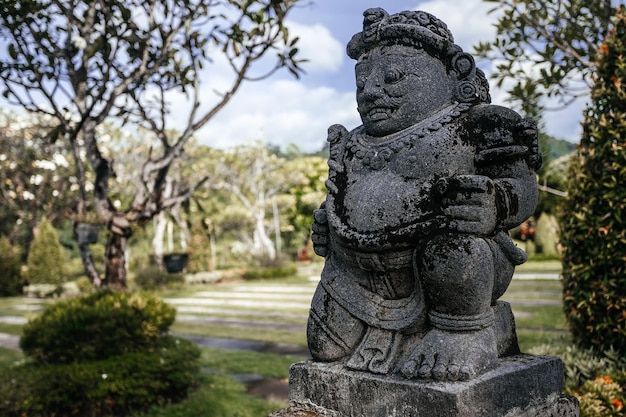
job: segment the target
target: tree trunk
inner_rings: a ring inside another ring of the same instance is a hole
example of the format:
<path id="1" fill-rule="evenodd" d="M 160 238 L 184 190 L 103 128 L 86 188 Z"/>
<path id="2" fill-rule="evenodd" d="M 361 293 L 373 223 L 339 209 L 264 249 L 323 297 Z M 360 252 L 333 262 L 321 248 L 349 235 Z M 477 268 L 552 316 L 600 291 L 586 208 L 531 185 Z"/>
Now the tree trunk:
<path id="1" fill-rule="evenodd" d="M 167 224 L 167 220 L 164 212 L 161 212 L 154 217 L 154 236 L 152 240 L 153 253 L 153 257 L 154 261 L 161 269 L 165 268 L 163 261 L 164 249 L 163 243 Z"/>
<path id="2" fill-rule="evenodd" d="M 102 284 L 110 288 L 117 289 L 127 289 L 127 272 L 126 267 L 127 245 L 128 239 L 132 234 L 129 221 L 122 215 L 118 215 L 113 218 L 109 224 L 109 228 L 110 236 L 107 242 L 106 251 L 106 265 L 105 278 Z"/>
<path id="3" fill-rule="evenodd" d="M 79 243 L 78 246 L 85 273 L 92 284 L 95 288 L 100 288 L 101 282 L 99 274 L 97 270 L 91 253 L 90 248 L 88 243 Z"/>
<path id="4" fill-rule="evenodd" d="M 264 212 L 262 213 L 258 213 L 255 215 L 256 221 L 255 230 L 253 236 L 253 243 L 255 250 L 261 255 L 266 256 L 267 260 L 274 261 L 276 257 L 276 251 L 274 245 L 272 241 L 267 234 L 265 227 L 264 216 Z"/>

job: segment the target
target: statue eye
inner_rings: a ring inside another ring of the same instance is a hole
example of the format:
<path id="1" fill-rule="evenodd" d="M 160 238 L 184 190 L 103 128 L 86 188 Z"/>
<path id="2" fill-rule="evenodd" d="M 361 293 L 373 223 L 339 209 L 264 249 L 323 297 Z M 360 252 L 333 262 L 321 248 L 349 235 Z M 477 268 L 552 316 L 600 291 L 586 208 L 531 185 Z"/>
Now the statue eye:
<path id="1" fill-rule="evenodd" d="M 404 72 L 397 68 L 391 68 L 386 71 L 384 75 L 384 79 L 385 83 L 391 84 L 396 83 L 403 79 L 405 75 Z"/>

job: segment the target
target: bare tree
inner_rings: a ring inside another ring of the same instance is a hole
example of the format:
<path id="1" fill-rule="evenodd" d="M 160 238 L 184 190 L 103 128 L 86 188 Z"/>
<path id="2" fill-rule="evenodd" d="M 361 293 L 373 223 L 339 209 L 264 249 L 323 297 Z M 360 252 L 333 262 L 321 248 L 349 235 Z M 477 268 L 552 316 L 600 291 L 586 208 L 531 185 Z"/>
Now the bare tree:
<path id="1" fill-rule="evenodd" d="M 0 34 L 8 48 L 8 54 L 0 60 L 0 77 L 4 86 L 4 96 L 12 103 L 32 112 L 49 114 L 59 122 L 50 132 L 49 140 L 66 139 L 72 148 L 80 191 L 78 214 L 82 214 L 92 200 L 94 209 L 108 225 L 109 235 L 106 250 L 106 269 L 102 285 L 126 288 L 126 246 L 134 225 L 143 225 L 161 211 L 188 199 L 194 188 L 189 186 L 164 194 L 171 165 L 184 151 L 185 145 L 193 134 L 212 119 L 230 100 L 245 81 L 262 79 L 284 67 L 297 76 L 300 71 L 295 38 L 291 38 L 284 24 L 286 16 L 299 0 L 50 0 L 34 2 L 3 1 L 0 13 Z M 126 208 L 116 208 L 109 197 L 109 181 L 115 174 L 112 160 L 104 157 L 96 127 L 111 119 L 126 123 L 136 123 L 150 130 L 158 138 L 158 144 L 147 153 L 141 169 L 140 179 L 143 185 Z M 232 71 L 232 79 L 213 104 L 203 103 L 199 88 L 201 78 L 210 76 L 212 51 L 224 58 Z M 168 95 L 173 92 L 186 93 L 191 109 L 186 120 L 177 120 L 176 130 L 181 132 L 174 137 L 167 136 L 169 108 Z M 86 271 L 96 286 L 101 285 L 87 246 L 81 245 L 81 254 Z M 274 63 L 261 65 L 266 71 L 260 74 L 252 74 L 253 65 L 272 52 L 276 53 Z M 93 192 L 86 189 L 88 170 L 94 174 Z"/>

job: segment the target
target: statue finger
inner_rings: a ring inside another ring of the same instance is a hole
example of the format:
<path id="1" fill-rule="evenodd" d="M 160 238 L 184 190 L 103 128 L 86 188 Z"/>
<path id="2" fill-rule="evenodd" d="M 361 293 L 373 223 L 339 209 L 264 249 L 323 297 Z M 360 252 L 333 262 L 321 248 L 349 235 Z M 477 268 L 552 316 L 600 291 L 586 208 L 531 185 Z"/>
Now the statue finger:
<path id="1" fill-rule="evenodd" d="M 457 175 L 451 179 L 451 188 L 454 188 L 465 191 L 484 192 L 490 191 L 493 187 L 492 181 L 489 177 L 481 175 Z"/>
<path id="2" fill-rule="evenodd" d="M 318 210 L 314 210 L 313 216 L 315 221 L 319 223 L 327 223 L 328 221 L 327 214 L 325 209 L 316 209 Z"/>
<path id="3" fill-rule="evenodd" d="M 316 233 L 324 235 L 328 234 L 329 230 L 329 229 L 327 224 L 322 224 L 315 222 L 314 222 L 311 227 L 311 228 L 315 234 Z"/>

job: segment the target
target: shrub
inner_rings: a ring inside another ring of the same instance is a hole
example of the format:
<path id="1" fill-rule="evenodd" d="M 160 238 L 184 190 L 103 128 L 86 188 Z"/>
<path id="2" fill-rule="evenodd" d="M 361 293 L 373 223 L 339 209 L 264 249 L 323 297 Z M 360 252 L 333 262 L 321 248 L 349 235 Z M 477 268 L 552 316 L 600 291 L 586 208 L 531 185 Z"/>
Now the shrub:
<path id="1" fill-rule="evenodd" d="M 191 229 L 190 254 L 187 266 L 187 272 L 191 273 L 195 273 L 211 271 L 215 269 L 212 260 L 214 256 L 211 249 L 212 245 L 209 234 L 210 233 L 209 226 L 203 219 L 194 223 Z"/>
<path id="2" fill-rule="evenodd" d="M 38 226 L 38 230 L 30 247 L 27 262 L 27 275 L 29 283 L 34 284 L 51 284 L 60 286 L 64 280 L 64 273 L 63 269 L 64 261 L 64 256 L 62 247 L 55 230 L 49 221 L 44 217 Z"/>
<path id="3" fill-rule="evenodd" d="M 0 296 L 13 296 L 21 293 L 23 282 L 21 276 L 21 263 L 19 255 L 7 237 L 0 237 L 0 271 L 3 271 L 0 275 Z"/>
<path id="4" fill-rule="evenodd" d="M 200 349 L 189 341 L 168 336 L 162 338 L 152 346 L 142 351 L 129 353 L 96 361 L 61 364 L 44 364 L 30 362 L 8 369 L 0 381 L 0 415 L 7 417 L 35 416 L 48 417 L 91 416 L 123 416 L 134 410 L 144 410 L 155 404 L 162 404 L 183 400 L 196 380 L 199 369 L 198 361 Z"/>
<path id="5" fill-rule="evenodd" d="M 529 351 L 534 354 L 560 356 L 563 361 L 565 370 L 565 393 L 574 396 L 579 400 L 581 413 L 579 417 L 623 417 L 624 404 L 626 404 L 626 394 L 623 389 L 626 385 L 626 360 L 613 350 L 599 354 L 590 349 L 579 348 L 570 344 L 552 343 L 547 345 L 536 346 Z"/>
<path id="6" fill-rule="evenodd" d="M 556 217 L 554 215 L 547 213 L 543 213 L 537 220 L 535 240 L 540 253 L 546 257 L 552 257 L 552 259 L 558 259 L 558 226 Z"/>
<path id="7" fill-rule="evenodd" d="M 132 412 L 183 399 L 194 384 L 198 375 L 200 350 L 192 342 L 164 335 L 174 320 L 175 310 L 152 294 L 117 292 L 102 290 L 86 296 L 59 302 L 46 308 L 42 314 L 24 326 L 20 345 L 29 359 L 24 363 L 8 369 L 0 380 L 0 415 L 10 417 L 26 416 L 53 417 L 88 416 L 93 417 L 124 416 Z"/>
<path id="8" fill-rule="evenodd" d="M 46 308 L 42 314 L 24 326 L 20 346 L 26 355 L 41 363 L 60 364 L 100 360 L 130 352 L 137 352 L 152 346 L 163 336 L 175 319 L 175 309 L 154 295 L 143 293 L 114 292 L 110 290 L 102 290 L 89 295 L 59 302 Z"/>
<path id="9" fill-rule="evenodd" d="M 614 26 L 599 49 L 598 64 L 591 93 L 591 101 L 586 111 L 581 141 L 572 164 L 567 198 L 561 218 L 562 243 L 564 247 L 563 266 L 564 288 L 564 310 L 575 342 L 584 347 L 591 347 L 600 353 L 612 347 L 622 354 L 626 354 L 626 266 L 624 260 L 626 249 L 626 188 L 622 183 L 626 168 L 626 88 L 626 67 L 623 63 L 623 57 L 626 53 L 626 13 L 621 6 L 616 12 Z"/>
<path id="10" fill-rule="evenodd" d="M 620 384 L 616 383 L 610 376 L 601 376 L 592 380 L 588 380 L 577 390 L 573 394 L 578 398 L 580 405 L 580 417 L 623 417 L 622 409 L 626 400 Z"/>
<path id="11" fill-rule="evenodd" d="M 287 264 L 280 266 L 254 267 L 249 267 L 243 275 L 243 277 L 247 280 L 267 279 L 280 278 L 296 275 L 297 273 L 297 269 L 296 265 L 292 264 Z"/>
<path id="12" fill-rule="evenodd" d="M 90 282 L 89 278 L 83 276 L 75 280 L 76 285 L 81 293 L 86 293 L 90 291 L 94 288 L 92 283 Z"/>
<path id="13" fill-rule="evenodd" d="M 134 278 L 134 283 L 143 290 L 153 291 L 165 287 L 171 287 L 184 283 L 184 276 L 180 273 L 169 273 L 160 269 L 157 265 L 146 267 L 137 271 Z"/>

